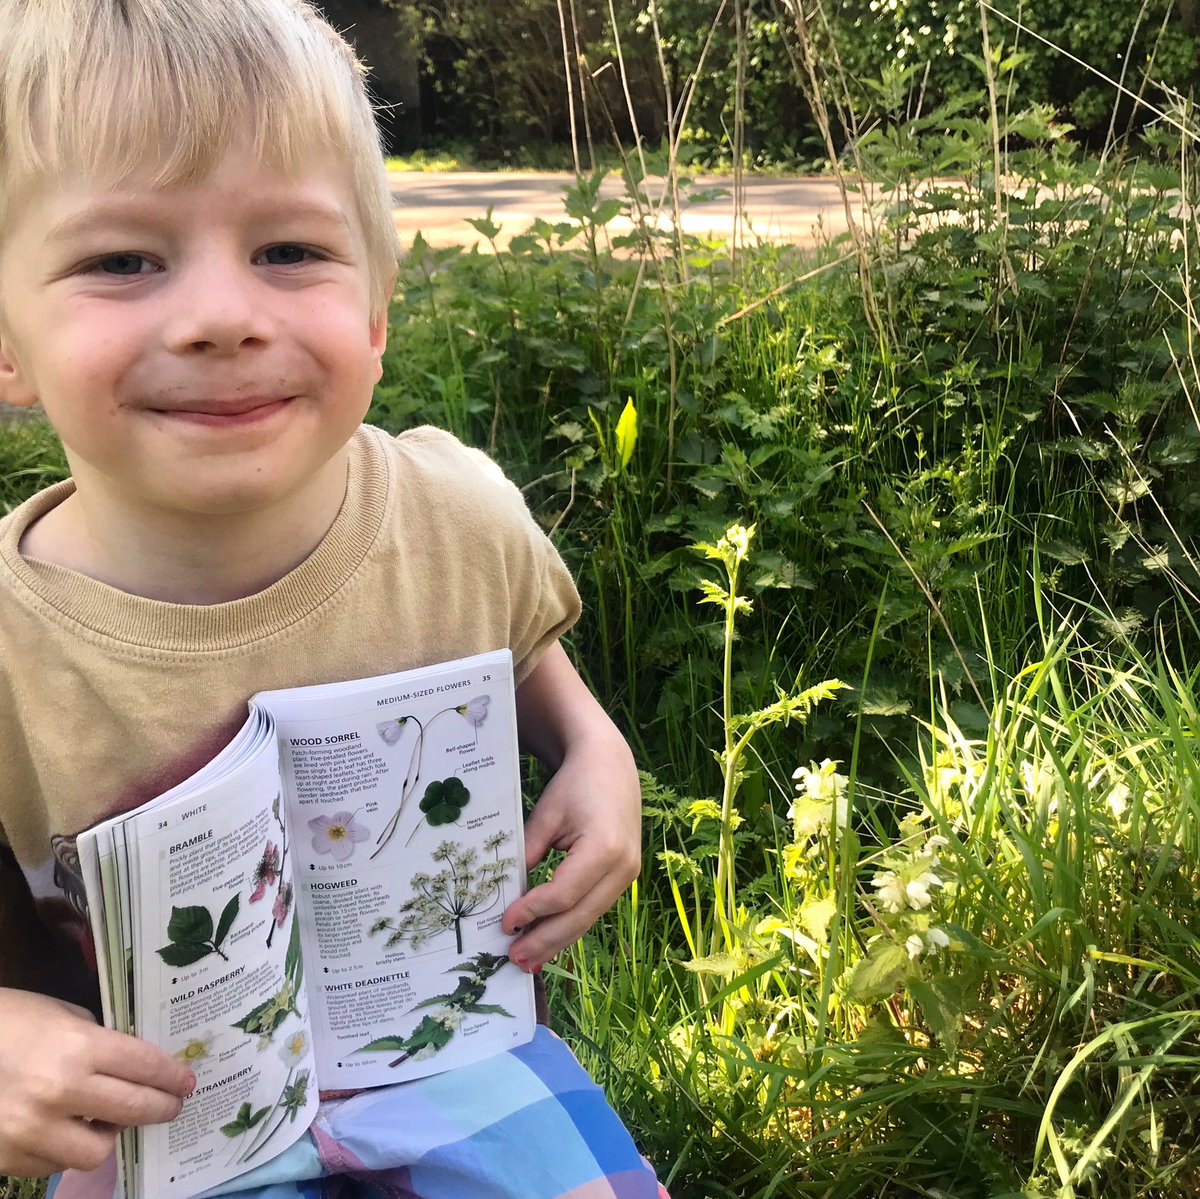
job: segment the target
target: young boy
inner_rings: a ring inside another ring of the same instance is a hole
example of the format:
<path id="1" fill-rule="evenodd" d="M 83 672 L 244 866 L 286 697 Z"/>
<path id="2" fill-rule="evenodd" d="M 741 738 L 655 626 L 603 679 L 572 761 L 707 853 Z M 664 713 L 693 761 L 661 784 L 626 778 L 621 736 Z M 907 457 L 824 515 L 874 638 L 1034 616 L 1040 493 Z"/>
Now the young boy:
<path id="1" fill-rule="evenodd" d="M 516 902 L 504 916 L 516 965 L 535 972 L 605 911 L 638 870 L 639 790 L 629 750 L 557 645 L 579 610 L 571 580 L 514 489 L 487 460 L 441 432 L 420 428 L 394 439 L 360 425 L 379 373 L 397 254 L 386 177 L 358 66 L 344 42 L 300 0 L 0 0 L 0 400 L 22 408 L 39 402 L 65 445 L 73 479 L 39 494 L 0 522 L 0 1174 L 53 1175 L 59 1198 L 112 1195 L 112 1146 L 120 1127 L 174 1119 L 195 1082 L 190 1070 L 155 1047 L 97 1025 L 98 991 L 74 844 L 79 830 L 149 799 L 191 774 L 232 736 L 253 691 L 380 674 L 505 646 L 514 651 L 522 742 L 555 772 L 526 827 L 530 865 L 555 847 L 567 852 L 553 879 Z M 325 1104 L 310 1137 L 228 1189 L 262 1197 L 331 1195 L 655 1197 L 659 1188 L 617 1120 L 562 1044 L 541 1029 L 532 1045 L 462 1071 Z"/>

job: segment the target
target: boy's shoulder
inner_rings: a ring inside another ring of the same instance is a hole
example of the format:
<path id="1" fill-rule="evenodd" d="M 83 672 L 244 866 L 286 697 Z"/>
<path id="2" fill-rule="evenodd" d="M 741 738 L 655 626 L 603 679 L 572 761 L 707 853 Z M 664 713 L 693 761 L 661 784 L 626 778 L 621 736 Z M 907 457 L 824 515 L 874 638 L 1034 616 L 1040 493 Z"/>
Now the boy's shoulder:
<path id="1" fill-rule="evenodd" d="M 508 515 L 531 519 L 523 494 L 494 460 L 481 450 L 466 445 L 450 432 L 434 426 L 418 426 L 394 435 L 372 426 L 363 429 L 382 441 L 393 458 L 400 495 L 407 504 L 420 503 L 449 504 L 460 514 L 477 506 L 497 517 Z"/>

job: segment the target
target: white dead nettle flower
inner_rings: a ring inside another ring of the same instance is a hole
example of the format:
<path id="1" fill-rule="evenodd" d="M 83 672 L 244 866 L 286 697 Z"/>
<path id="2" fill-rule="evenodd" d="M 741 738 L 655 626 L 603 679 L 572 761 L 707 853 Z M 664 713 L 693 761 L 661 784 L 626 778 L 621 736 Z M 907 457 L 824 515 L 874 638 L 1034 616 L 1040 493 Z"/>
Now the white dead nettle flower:
<path id="1" fill-rule="evenodd" d="M 910 959 L 915 960 L 925 952 L 934 952 L 948 947 L 951 939 L 943 929 L 936 927 L 930 927 L 924 934 L 914 933 L 907 937 L 905 943 L 905 949 Z"/>
<path id="2" fill-rule="evenodd" d="M 930 870 L 925 868 L 929 860 L 917 856 L 897 870 L 889 870 L 878 872 L 870 882 L 877 893 L 877 899 L 885 912 L 896 913 L 908 909 L 920 911 L 930 906 L 932 902 L 931 889 L 945 885 L 942 880 Z"/>
<path id="3" fill-rule="evenodd" d="M 801 766 L 794 771 L 792 777 L 796 782 L 796 791 L 813 802 L 830 804 L 830 818 L 835 828 L 848 828 L 850 817 L 850 798 L 848 794 L 849 777 L 836 771 L 840 762 L 826 758 L 818 765 L 812 761 L 808 767 Z M 794 801 L 787 813 L 790 820 L 796 816 L 797 806 Z M 827 824 L 829 820 L 822 820 L 822 825 Z"/>

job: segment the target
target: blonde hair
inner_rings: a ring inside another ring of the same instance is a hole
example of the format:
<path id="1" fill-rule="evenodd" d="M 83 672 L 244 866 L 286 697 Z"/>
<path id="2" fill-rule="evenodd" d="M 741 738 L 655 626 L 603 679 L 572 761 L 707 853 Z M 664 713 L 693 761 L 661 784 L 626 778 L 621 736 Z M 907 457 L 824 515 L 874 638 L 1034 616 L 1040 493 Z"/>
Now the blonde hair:
<path id="1" fill-rule="evenodd" d="M 198 181 L 211 172 L 231 145 L 251 130 L 255 155 L 287 173 L 301 168 L 308 154 L 331 150 L 346 160 L 368 251 L 373 314 L 385 311 L 396 267 L 397 242 L 378 132 L 359 62 L 351 49 L 306 0 L 0 0 L 0 238 L 21 199 L 46 180 L 76 176 L 113 182 L 145 170 L 157 186 Z"/>

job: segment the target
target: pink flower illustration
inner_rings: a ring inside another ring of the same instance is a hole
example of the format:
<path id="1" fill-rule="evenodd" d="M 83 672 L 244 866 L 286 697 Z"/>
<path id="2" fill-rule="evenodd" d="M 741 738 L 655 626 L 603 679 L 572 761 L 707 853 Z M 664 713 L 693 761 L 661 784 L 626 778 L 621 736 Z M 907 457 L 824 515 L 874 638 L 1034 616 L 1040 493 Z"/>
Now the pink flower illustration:
<path id="1" fill-rule="evenodd" d="M 278 847 L 272 842 L 268 841 L 263 854 L 256 866 L 253 873 L 253 879 L 255 886 L 249 901 L 253 903 L 262 899 L 268 886 L 273 886 L 277 880 L 280 868 L 280 855 Z"/>
<path id="2" fill-rule="evenodd" d="M 356 844 L 370 838 L 369 830 L 356 822 L 354 812 L 342 811 L 330 816 L 321 816 L 308 820 L 308 826 L 313 831 L 312 846 L 315 853 L 331 855 L 338 862 L 346 861 L 352 856 Z"/>
<path id="3" fill-rule="evenodd" d="M 285 922 L 292 903 L 293 893 L 293 886 L 288 882 L 280 888 L 272 908 L 272 915 L 277 926 L 281 929 Z"/>

